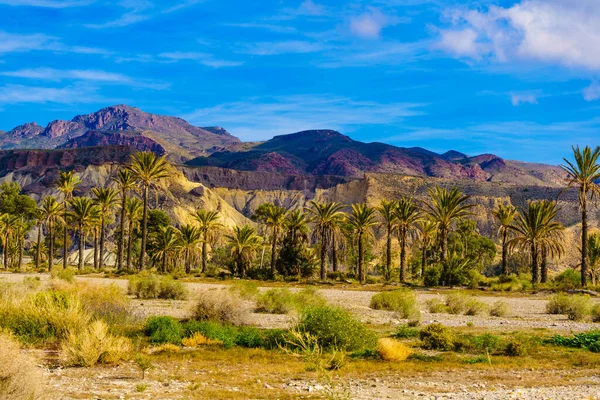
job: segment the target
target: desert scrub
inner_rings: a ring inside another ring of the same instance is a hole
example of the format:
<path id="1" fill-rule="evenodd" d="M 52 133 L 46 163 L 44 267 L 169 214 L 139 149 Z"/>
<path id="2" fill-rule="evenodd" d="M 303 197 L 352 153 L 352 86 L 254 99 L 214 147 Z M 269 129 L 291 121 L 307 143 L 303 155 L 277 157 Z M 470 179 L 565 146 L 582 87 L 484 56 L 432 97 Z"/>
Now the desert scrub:
<path id="1" fill-rule="evenodd" d="M 145 334 L 149 337 L 149 341 L 153 344 L 160 344 L 169 343 L 177 345 L 180 345 L 182 340 L 184 331 L 181 323 L 174 318 L 166 316 L 155 316 L 148 318 L 144 327 Z"/>
<path id="2" fill-rule="evenodd" d="M 566 314 L 568 308 L 570 303 L 570 296 L 563 293 L 559 293 L 553 296 L 552 296 L 546 306 L 546 313 L 551 314 Z"/>
<path id="3" fill-rule="evenodd" d="M 592 307 L 591 312 L 591 318 L 593 322 L 600 322 L 600 304 L 596 304 Z"/>
<path id="4" fill-rule="evenodd" d="M 593 352 L 600 352 L 600 330 L 592 330 L 592 331 L 576 334 L 571 337 L 567 337 L 559 335 L 554 336 L 548 341 L 553 344 L 561 346 L 586 349 Z"/>
<path id="5" fill-rule="evenodd" d="M 250 307 L 238 296 L 227 290 L 220 289 L 218 290 L 210 290 L 204 291 L 199 294 L 194 313 L 194 319 L 201 321 L 209 321 L 232 324 L 233 325 L 241 325 L 245 324 L 250 313 Z"/>
<path id="6" fill-rule="evenodd" d="M 427 308 L 430 313 L 446 313 L 447 311 L 446 303 L 439 299 L 435 298 L 434 299 L 430 299 L 426 301 Z"/>
<path id="7" fill-rule="evenodd" d="M 174 280 L 170 277 L 162 277 L 154 275 L 149 275 L 145 277 L 134 277 L 129 279 L 128 286 L 128 293 L 135 296 L 140 299 L 161 299 L 184 300 L 187 298 L 188 294 L 183 284 Z"/>
<path id="8" fill-rule="evenodd" d="M 258 285 L 254 282 L 246 280 L 237 280 L 233 281 L 229 289 L 233 292 L 237 294 L 244 299 L 248 300 L 252 300 L 256 298 L 259 294 Z"/>
<path id="9" fill-rule="evenodd" d="M 337 349 L 345 351 L 355 351 L 374 348 L 376 345 L 376 336 L 373 332 L 369 330 L 358 320 L 345 309 L 335 307 L 313 306 L 304 309 L 300 315 L 297 327 L 298 331 L 307 333 L 316 337 L 320 346 L 325 350 L 332 349 Z"/>
<path id="10" fill-rule="evenodd" d="M 455 337 L 449 329 L 440 324 L 436 323 L 425 327 L 421 330 L 419 335 L 422 342 L 422 347 L 426 349 L 435 350 L 451 350 L 454 346 Z"/>
<path id="11" fill-rule="evenodd" d="M 405 289 L 400 289 L 398 290 L 381 292 L 372 296 L 370 303 L 370 308 L 377 310 L 382 310 L 395 311 L 401 319 L 420 319 L 420 312 L 417 306 L 416 297 L 413 291 Z"/>
<path id="12" fill-rule="evenodd" d="M 589 297 L 585 295 L 573 295 L 557 294 L 551 298 L 547 305 L 546 310 L 549 314 L 566 314 L 570 320 L 577 321 L 582 321 L 592 314 L 592 304 Z"/>
<path id="13" fill-rule="evenodd" d="M 324 305 L 326 301 L 319 292 L 313 288 L 305 288 L 297 292 L 293 292 L 286 288 L 281 288 L 277 289 L 271 289 L 258 296 L 256 304 L 256 312 L 260 312 L 278 314 L 286 314 L 295 311 L 299 311 L 305 307 L 311 306 Z"/>
<path id="14" fill-rule="evenodd" d="M 489 312 L 490 316 L 499 317 L 504 317 L 509 316 L 510 312 L 508 306 L 505 302 L 499 300 L 494 303 L 489 310 Z"/>
<path id="15" fill-rule="evenodd" d="M 407 359 L 413 352 L 408 346 L 394 339 L 390 338 L 382 338 L 378 340 L 377 350 L 382 359 L 388 361 L 403 361 Z"/>
<path id="16" fill-rule="evenodd" d="M 128 358 L 132 348 L 131 342 L 128 338 L 112 335 L 109 331 L 107 324 L 100 320 L 96 320 L 83 330 L 70 332 L 61 344 L 61 359 L 64 366 L 72 366 L 89 367 L 98 364 L 114 364 L 119 362 Z"/>
<path id="17" fill-rule="evenodd" d="M 465 305 L 465 312 L 464 310 L 465 315 L 472 316 L 481 314 L 485 312 L 487 308 L 485 304 L 479 301 L 475 298 L 474 297 L 466 300 Z"/>
<path id="18" fill-rule="evenodd" d="M 33 359 L 21 351 L 18 342 L 9 334 L 0 332 L 0 398 L 4 400 L 22 400 L 41 399 L 45 398 L 42 383 L 42 376 Z"/>
<path id="19" fill-rule="evenodd" d="M 393 336 L 399 339 L 414 338 L 419 336 L 419 329 L 410 326 L 406 324 L 399 326 Z"/>
<path id="20" fill-rule="evenodd" d="M 467 296 L 461 293 L 452 293 L 445 296 L 445 302 L 446 308 L 448 313 L 453 314 L 459 314 L 463 313 L 466 309 L 467 305 Z"/>
<path id="21" fill-rule="evenodd" d="M 199 332 L 195 332 L 192 336 L 182 339 L 182 345 L 186 347 L 191 347 L 193 348 L 208 345 L 223 345 L 223 341 L 208 338 Z"/>
<path id="22" fill-rule="evenodd" d="M 237 346 L 249 348 L 256 348 L 275 349 L 285 342 L 289 331 L 277 329 L 270 329 L 264 330 L 253 327 L 238 327 L 230 325 L 225 325 L 215 322 L 202 322 L 191 320 L 183 324 L 184 333 L 185 337 L 192 337 L 198 333 L 210 340 L 217 341 L 225 347 L 229 348 L 233 346 Z"/>

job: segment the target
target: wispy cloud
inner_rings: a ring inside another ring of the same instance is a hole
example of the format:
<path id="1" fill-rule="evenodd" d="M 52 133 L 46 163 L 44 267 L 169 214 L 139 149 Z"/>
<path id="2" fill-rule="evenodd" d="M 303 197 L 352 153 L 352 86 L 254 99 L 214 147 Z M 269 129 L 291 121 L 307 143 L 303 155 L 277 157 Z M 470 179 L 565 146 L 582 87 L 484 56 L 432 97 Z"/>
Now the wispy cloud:
<path id="1" fill-rule="evenodd" d="M 243 53 L 257 55 L 269 55 L 286 54 L 299 53 L 297 54 L 306 53 L 311 53 L 318 52 L 325 49 L 325 45 L 317 42 L 299 41 L 278 41 L 274 42 L 261 42 L 245 44 L 240 52 Z"/>
<path id="2" fill-rule="evenodd" d="M 43 80 L 59 82 L 65 80 L 92 82 L 99 82 L 124 85 L 133 87 L 155 89 L 160 90 L 170 86 L 164 83 L 134 79 L 119 73 L 115 73 L 99 70 L 61 70 L 49 68 L 36 68 L 34 69 L 25 69 L 14 71 L 0 71 L 0 76 L 4 76 L 29 79 Z"/>
<path id="3" fill-rule="evenodd" d="M 0 31 L 0 54 L 18 52 L 41 51 L 46 51 L 83 54 L 96 54 L 107 55 L 111 54 L 107 50 L 99 48 L 80 46 L 74 46 L 63 43 L 58 38 L 42 34 L 19 34 Z"/>
<path id="4" fill-rule="evenodd" d="M 359 125 L 376 125 L 396 123 L 410 117 L 423 114 L 422 108 L 426 105 L 414 103 L 397 103 L 385 104 L 367 101 L 359 101 L 343 97 L 331 95 L 293 95 L 284 96 L 252 98 L 242 101 L 222 104 L 193 111 L 182 117 L 192 122 L 201 125 L 213 124 L 226 126 L 239 137 L 246 140 L 260 140 L 267 139 L 275 135 L 289 133 L 307 129 L 329 128 L 345 131 Z"/>
<path id="5" fill-rule="evenodd" d="M 389 25 L 395 25 L 407 19 L 401 19 L 394 15 L 387 15 L 377 8 L 370 8 L 366 12 L 350 18 L 350 32 L 359 37 L 367 39 L 377 39 L 380 37 L 382 29 Z"/>
<path id="6" fill-rule="evenodd" d="M 298 29 L 292 26 L 287 26 L 269 23 L 258 23 L 252 22 L 254 23 L 227 23 L 222 25 L 226 26 L 253 29 L 258 29 L 270 31 L 276 33 L 285 33 L 290 34 L 297 33 Z"/>
<path id="7" fill-rule="evenodd" d="M 40 103 L 39 104 L 51 103 L 68 104 L 105 102 L 109 100 L 99 95 L 96 88 L 88 86 L 71 86 L 55 88 L 56 87 L 47 87 L 16 85 L 5 85 L 0 87 L 0 104 Z"/>
<path id="8" fill-rule="evenodd" d="M 0 5 L 19 6 L 41 7 L 46 8 L 65 8 L 85 6 L 92 4 L 96 0 L 0 0 Z"/>
<path id="9" fill-rule="evenodd" d="M 600 99 L 600 83 L 599 83 L 595 81 L 593 82 L 592 82 L 590 86 L 589 86 L 583 90 L 583 96 L 586 101 L 594 101 Z"/>
<path id="10" fill-rule="evenodd" d="M 200 52 L 165 52 L 159 54 L 158 57 L 172 62 L 183 61 L 187 60 L 190 61 L 194 61 L 206 66 L 214 68 L 231 67 L 239 66 L 243 64 L 243 62 L 237 61 L 224 60 L 216 58 L 212 54 L 208 53 Z"/>
<path id="11" fill-rule="evenodd" d="M 511 97 L 511 102 L 513 106 L 518 106 L 526 104 L 538 104 L 538 100 L 536 95 L 531 93 L 512 93 L 510 97 Z"/>

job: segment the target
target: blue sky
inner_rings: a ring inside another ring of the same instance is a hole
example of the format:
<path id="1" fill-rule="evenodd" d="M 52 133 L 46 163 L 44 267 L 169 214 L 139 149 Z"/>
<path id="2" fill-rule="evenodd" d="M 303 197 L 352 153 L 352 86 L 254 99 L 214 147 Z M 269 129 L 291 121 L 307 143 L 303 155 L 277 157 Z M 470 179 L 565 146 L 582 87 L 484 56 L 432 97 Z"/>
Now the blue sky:
<path id="1" fill-rule="evenodd" d="M 276 135 L 314 128 L 334 128 L 359 140 L 385 142 L 400 146 L 420 146 L 439 152 L 454 149 L 470 154 L 493 153 L 505 158 L 554 163 L 569 155 L 571 144 L 597 145 L 600 127 L 600 0 L 566 0 L 471 1 L 433 0 L 327 1 L 323 0 L 267 1 L 188 0 L 179 2 L 151 0 L 0 0 L 0 129 L 7 130 L 23 122 L 35 121 L 43 125 L 54 119 L 67 119 L 121 102 L 150 112 L 180 116 L 199 126 L 220 125 L 244 140 L 264 140 Z"/>

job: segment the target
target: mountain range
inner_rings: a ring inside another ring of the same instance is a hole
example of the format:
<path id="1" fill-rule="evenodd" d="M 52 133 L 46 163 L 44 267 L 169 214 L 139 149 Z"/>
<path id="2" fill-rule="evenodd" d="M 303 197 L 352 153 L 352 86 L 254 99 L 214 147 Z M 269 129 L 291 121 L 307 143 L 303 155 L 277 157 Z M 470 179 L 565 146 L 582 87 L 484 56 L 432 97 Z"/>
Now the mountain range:
<path id="1" fill-rule="evenodd" d="M 288 175 L 337 176 L 360 179 L 365 173 L 377 173 L 509 183 L 524 185 L 557 186 L 563 181 L 564 175 L 558 167 L 506 160 L 491 154 L 471 156 L 452 150 L 442 154 L 415 147 L 399 147 L 383 143 L 366 143 L 354 140 L 334 130 L 321 129 L 276 136 L 264 142 L 243 142 L 221 127 L 196 127 L 180 118 L 153 114 L 125 105 L 115 105 L 89 114 L 76 116 L 70 121 L 56 120 L 43 127 L 31 121 L 0 134 L 0 150 L 37 149 L 63 151 L 71 150 L 82 160 L 87 159 L 85 153 L 88 148 L 119 146 L 131 151 L 148 150 L 167 157 L 174 163 L 194 167 L 215 167 L 241 171 L 250 171 Z M 0 155 L 0 160 L 5 160 L 4 165 L 9 165 L 11 156 L 23 158 L 25 153 L 15 151 Z M 105 151 L 104 155 L 108 157 L 115 152 Z M 29 165 L 32 161 L 21 161 Z M 80 149 L 76 154 L 72 149 Z M 34 153 L 26 153 L 29 158 Z"/>

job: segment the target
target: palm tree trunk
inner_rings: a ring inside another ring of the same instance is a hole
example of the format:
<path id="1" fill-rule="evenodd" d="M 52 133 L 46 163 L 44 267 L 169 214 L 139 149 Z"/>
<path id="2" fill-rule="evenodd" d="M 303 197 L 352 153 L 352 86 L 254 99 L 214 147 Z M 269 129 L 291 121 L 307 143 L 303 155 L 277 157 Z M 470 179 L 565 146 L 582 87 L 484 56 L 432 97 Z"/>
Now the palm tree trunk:
<path id="1" fill-rule="evenodd" d="M 120 223 L 119 238 L 117 246 L 118 246 L 117 251 L 117 270 L 121 272 L 123 265 L 124 240 L 125 232 L 125 218 L 126 196 L 127 193 L 124 189 L 122 192 L 121 206 L 120 217 Z"/>
<path id="2" fill-rule="evenodd" d="M 82 271 L 84 260 L 84 250 L 83 246 L 84 242 L 84 228 L 83 224 L 80 224 L 79 231 L 79 252 L 78 269 Z"/>
<path id="3" fill-rule="evenodd" d="M 161 265 L 162 273 L 165 274 L 166 274 L 166 252 L 163 252 Z"/>
<path id="4" fill-rule="evenodd" d="M 271 259 L 270 272 L 271 278 L 275 278 L 275 271 L 276 253 L 277 233 L 277 229 L 274 225 L 272 234 L 271 253 Z"/>
<path id="5" fill-rule="evenodd" d="M 94 248 L 93 252 L 94 264 L 94 269 L 98 269 L 98 234 L 97 227 L 94 227 Z"/>
<path id="6" fill-rule="evenodd" d="M 131 270 L 131 259 L 132 253 L 133 233 L 133 221 L 129 221 L 128 231 L 128 235 L 127 256 L 127 263 L 126 265 L 128 270 Z"/>
<path id="7" fill-rule="evenodd" d="M 144 186 L 143 191 L 143 207 L 142 230 L 142 239 L 139 258 L 139 262 L 138 269 L 141 270 L 143 269 L 145 261 L 146 246 L 147 238 L 147 229 L 148 207 L 148 186 Z"/>
<path id="8" fill-rule="evenodd" d="M 4 267 L 7 271 L 8 269 L 8 264 L 9 266 L 8 259 L 8 246 L 9 248 L 8 241 L 8 235 L 5 235 L 4 243 L 4 247 L 3 251 L 4 255 Z"/>
<path id="9" fill-rule="evenodd" d="M 506 276 L 508 274 L 507 255 L 508 251 L 507 242 L 507 230 L 505 227 L 503 231 L 502 244 L 502 274 Z"/>
<path id="10" fill-rule="evenodd" d="M 18 243 L 19 252 L 18 257 L 18 269 L 20 270 L 22 269 L 23 255 L 24 250 L 23 247 L 23 239 L 19 234 Z"/>
<path id="11" fill-rule="evenodd" d="M 363 246 L 362 233 L 358 233 L 358 271 L 359 279 L 361 283 L 365 283 L 365 273 L 363 263 Z"/>
<path id="12" fill-rule="evenodd" d="M 54 237 L 53 226 L 52 221 L 49 221 L 48 226 L 49 245 L 48 264 L 48 271 L 52 271 L 53 264 L 54 260 Z"/>
<path id="13" fill-rule="evenodd" d="M 36 256 L 36 268 L 39 271 L 40 266 L 41 262 L 41 246 L 42 230 L 42 226 L 41 223 L 38 227 L 37 245 Z"/>
<path id="14" fill-rule="evenodd" d="M 67 238 L 68 234 L 67 213 L 67 200 L 65 195 L 65 201 L 63 202 L 64 212 L 64 219 L 63 240 L 63 269 L 67 269 L 68 249 L 68 244 Z"/>
<path id="15" fill-rule="evenodd" d="M 190 259 L 190 252 L 189 248 L 186 248 L 185 253 L 185 273 L 189 275 L 191 271 L 189 259 Z"/>
<path id="16" fill-rule="evenodd" d="M 388 281 L 391 277 L 391 271 L 392 257 L 391 253 L 392 241 L 392 229 L 391 225 L 388 224 L 387 228 L 386 247 L 386 272 L 385 270 L 386 275 L 385 277 Z"/>
<path id="17" fill-rule="evenodd" d="M 399 230 L 400 253 L 400 259 L 399 278 L 400 282 L 405 282 L 406 264 L 405 259 L 406 261 L 406 236 L 407 234 L 406 227 L 401 227 Z"/>
<path id="18" fill-rule="evenodd" d="M 532 284 L 536 285 L 539 281 L 539 273 L 538 258 L 538 254 L 537 247 L 534 243 L 531 246 L 532 277 Z"/>
<path id="19" fill-rule="evenodd" d="M 440 229 L 441 243 L 441 250 L 440 261 L 442 262 L 446 260 L 447 256 L 447 245 L 448 239 L 447 232 L 445 228 L 441 228 L 443 229 Z"/>
<path id="20" fill-rule="evenodd" d="M 207 258 L 206 251 L 207 243 L 206 245 L 207 234 L 205 231 L 203 235 L 202 248 L 202 273 L 205 273 L 206 269 Z"/>
<path id="21" fill-rule="evenodd" d="M 422 247 L 422 251 L 421 270 L 421 277 L 424 277 L 427 265 L 427 243 L 428 242 L 424 241 Z"/>
<path id="22" fill-rule="evenodd" d="M 587 212 L 587 200 L 584 193 L 582 204 L 582 217 L 581 256 L 581 281 L 582 287 L 587 287 L 587 277 L 588 273 L 587 256 L 588 239 Z"/>
<path id="23" fill-rule="evenodd" d="M 541 271 L 541 283 L 546 283 L 548 279 L 548 275 L 547 256 L 547 251 L 544 247 L 542 250 Z"/>
<path id="24" fill-rule="evenodd" d="M 320 278 L 322 281 L 326 280 L 325 259 L 326 261 L 327 246 L 326 233 L 323 229 L 321 234 L 320 265 Z"/>
<path id="25" fill-rule="evenodd" d="M 104 266 L 104 257 L 105 235 L 105 219 L 104 215 L 101 216 L 100 237 L 99 258 L 99 267 L 101 270 Z"/>

